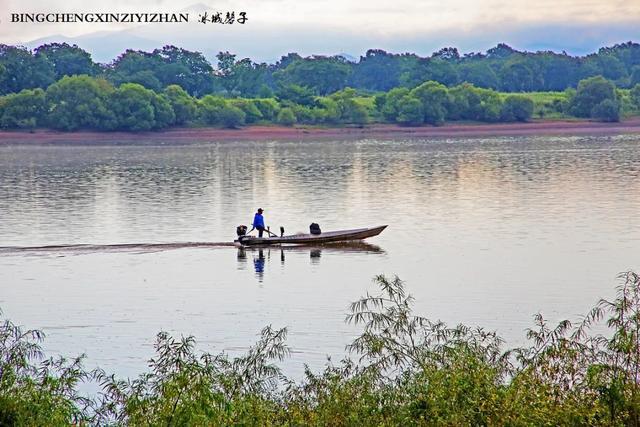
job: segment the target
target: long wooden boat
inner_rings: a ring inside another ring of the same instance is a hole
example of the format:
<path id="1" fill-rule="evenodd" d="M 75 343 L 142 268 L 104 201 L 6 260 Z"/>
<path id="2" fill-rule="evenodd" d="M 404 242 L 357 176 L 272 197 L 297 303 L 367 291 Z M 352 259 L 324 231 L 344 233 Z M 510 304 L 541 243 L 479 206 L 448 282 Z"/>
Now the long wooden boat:
<path id="1" fill-rule="evenodd" d="M 300 234 L 277 237 L 269 237 L 241 236 L 235 242 L 244 245 L 263 245 L 286 244 L 319 244 L 345 241 L 360 240 L 375 236 L 381 233 L 388 225 L 378 226 L 379 227 L 323 232 L 317 235 L 311 234 Z"/>

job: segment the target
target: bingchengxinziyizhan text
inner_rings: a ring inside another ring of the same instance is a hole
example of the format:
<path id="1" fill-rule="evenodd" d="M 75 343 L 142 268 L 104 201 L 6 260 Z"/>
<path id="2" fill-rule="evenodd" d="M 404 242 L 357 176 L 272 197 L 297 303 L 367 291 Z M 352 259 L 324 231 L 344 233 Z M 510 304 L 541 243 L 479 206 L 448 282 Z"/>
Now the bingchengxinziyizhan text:
<path id="1" fill-rule="evenodd" d="M 241 24 L 245 24 L 248 20 L 246 12 L 226 11 L 215 11 L 211 12 L 204 12 L 190 22 L 190 13 L 11 13 L 11 23 L 183 23 L 192 22 L 207 23 L 230 24 L 236 23 Z"/>

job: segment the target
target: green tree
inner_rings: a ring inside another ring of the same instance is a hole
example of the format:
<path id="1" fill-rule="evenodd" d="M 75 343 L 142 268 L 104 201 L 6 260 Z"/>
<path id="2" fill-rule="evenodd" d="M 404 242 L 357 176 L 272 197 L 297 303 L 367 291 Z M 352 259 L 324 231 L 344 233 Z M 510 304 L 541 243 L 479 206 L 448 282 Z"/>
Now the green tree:
<path id="1" fill-rule="evenodd" d="M 196 100 L 189 95 L 184 89 L 177 85 L 170 85 L 165 88 L 164 93 L 170 103 L 175 115 L 175 124 L 180 125 L 186 124 L 192 121 L 196 118 L 197 108 Z"/>
<path id="2" fill-rule="evenodd" d="M 253 103 L 259 111 L 264 119 L 270 121 L 274 120 L 280 107 L 275 99 L 267 98 L 252 99 Z"/>
<path id="3" fill-rule="evenodd" d="M 272 98 L 275 96 L 274 92 L 269 86 L 265 84 L 261 84 L 259 89 L 257 93 L 258 98 L 266 99 L 268 98 Z"/>
<path id="4" fill-rule="evenodd" d="M 496 122 L 500 120 L 500 116 L 502 109 L 502 101 L 500 96 L 497 92 L 487 89 L 482 89 L 478 88 L 479 96 L 479 104 L 470 105 L 474 114 L 479 120 L 489 122 Z"/>
<path id="5" fill-rule="evenodd" d="M 630 91 L 630 99 L 637 109 L 640 109 L 640 83 L 634 86 Z"/>
<path id="6" fill-rule="evenodd" d="M 153 129 L 156 125 L 155 118 L 155 111 L 153 101 L 156 93 L 136 83 L 124 83 L 112 93 L 109 104 L 111 109 L 115 115 L 117 123 L 117 129 L 136 131 L 144 131 Z"/>
<path id="7" fill-rule="evenodd" d="M 154 122 L 153 129 L 162 129 L 170 126 L 176 123 L 176 117 L 169 98 L 163 94 L 156 94 L 154 93 L 151 99 L 151 103 L 154 111 Z"/>
<path id="8" fill-rule="evenodd" d="M 311 106 L 315 106 L 315 97 L 313 91 L 307 87 L 294 84 L 286 84 L 281 86 L 277 92 L 277 99 L 281 102 L 288 101 L 302 105 Z"/>
<path id="9" fill-rule="evenodd" d="M 323 95 L 335 92 L 345 87 L 349 76 L 351 72 L 351 65 L 339 56 L 331 57 L 316 56 L 309 58 L 295 60 L 284 69 L 274 73 L 274 77 L 283 85 L 291 85 L 306 86 L 318 94 Z"/>
<path id="10" fill-rule="evenodd" d="M 221 113 L 226 105 L 225 99 L 211 95 L 205 95 L 198 103 L 198 115 L 201 121 L 206 124 L 217 125 L 221 124 Z"/>
<path id="11" fill-rule="evenodd" d="M 546 52 L 536 57 L 540 59 L 537 61 L 541 70 L 544 90 L 561 91 L 569 87 L 577 85 L 580 62 L 576 59 L 566 54 L 557 54 L 550 52 Z"/>
<path id="12" fill-rule="evenodd" d="M 452 120 L 466 120 L 496 122 L 500 120 L 502 108 L 502 102 L 499 94 L 493 90 L 487 89 L 477 88 L 470 84 L 466 83 L 452 88 L 448 91 L 448 97 L 445 103 L 448 118 Z"/>
<path id="13" fill-rule="evenodd" d="M 536 68 L 536 64 L 533 59 L 525 56 L 514 56 L 504 63 L 500 69 L 499 76 L 501 83 L 501 89 L 508 92 L 522 92 L 538 90 L 542 88 L 542 83 L 540 75 Z"/>
<path id="14" fill-rule="evenodd" d="M 593 107 L 591 112 L 590 117 L 597 120 L 607 122 L 616 122 L 620 121 L 620 104 L 615 100 L 609 99 L 605 99 Z"/>
<path id="15" fill-rule="evenodd" d="M 362 125 L 368 123 L 368 113 L 366 108 L 357 101 L 357 92 L 352 88 L 346 88 L 341 91 L 333 93 L 330 98 L 335 102 L 340 114 L 340 119 L 342 122 Z"/>
<path id="16" fill-rule="evenodd" d="M 318 122 L 330 124 L 336 124 L 340 122 L 342 113 L 338 104 L 335 100 L 325 97 L 321 97 L 318 101 L 319 106 L 315 110 L 315 114 L 316 116 L 315 121 Z"/>
<path id="17" fill-rule="evenodd" d="M 410 93 L 409 89 L 403 87 L 401 88 L 396 88 L 392 89 L 388 92 L 384 98 L 377 98 L 381 100 L 376 104 L 381 105 L 379 108 L 383 116 L 386 120 L 391 122 L 395 122 L 397 118 L 401 104 L 402 99 Z"/>
<path id="18" fill-rule="evenodd" d="M 210 64 L 200 52 L 194 52 L 168 45 L 150 52 L 127 50 L 110 65 L 107 74 L 108 78 L 117 85 L 130 82 L 137 83 L 155 91 L 159 91 L 170 84 L 177 84 L 193 96 L 201 96 L 213 90 L 213 70 Z"/>
<path id="19" fill-rule="evenodd" d="M 507 59 L 514 55 L 520 53 L 511 47 L 504 43 L 500 43 L 494 47 L 487 50 L 486 57 L 493 60 L 497 59 L 502 60 Z"/>
<path id="20" fill-rule="evenodd" d="M 126 77 L 116 80 L 119 84 L 128 83 L 135 83 L 140 85 L 148 89 L 158 92 L 162 90 L 163 85 L 161 81 L 152 70 L 142 70 L 126 75 Z"/>
<path id="21" fill-rule="evenodd" d="M 171 45 L 167 45 L 159 49 L 155 49 L 152 54 L 160 59 L 162 65 L 156 73 L 163 86 L 167 86 L 171 84 L 176 84 L 180 86 L 193 96 L 201 96 L 207 93 L 210 93 L 213 87 L 213 69 L 211 65 L 202 53 L 190 51 Z"/>
<path id="22" fill-rule="evenodd" d="M 228 93 L 233 93 L 238 83 L 237 81 L 236 68 L 235 66 L 236 62 L 236 55 L 226 51 L 224 52 L 219 52 L 216 56 L 218 61 L 216 74 L 222 81 L 222 85 Z"/>
<path id="23" fill-rule="evenodd" d="M 627 71 L 624 65 L 616 56 L 604 52 L 597 55 L 592 55 L 586 58 L 586 62 L 593 62 L 603 77 L 610 80 L 616 80 L 624 78 L 628 76 Z"/>
<path id="24" fill-rule="evenodd" d="M 601 76 L 595 76 L 579 82 L 577 90 L 570 102 L 570 112 L 577 117 L 590 117 L 594 107 L 607 99 L 617 101 L 616 89 L 613 83 Z"/>
<path id="25" fill-rule="evenodd" d="M 227 128 L 234 129 L 245 124 L 246 114 L 239 108 L 231 104 L 227 104 L 220 112 L 219 115 L 220 124 Z"/>
<path id="26" fill-rule="evenodd" d="M 402 71 L 402 57 L 399 55 L 395 55 L 379 49 L 371 49 L 366 52 L 365 56 L 361 57 L 357 64 L 354 64 L 352 73 L 349 77 L 349 84 L 354 87 L 372 90 L 388 91 L 400 85 L 399 77 Z"/>
<path id="27" fill-rule="evenodd" d="M 284 107 L 286 108 L 282 108 L 278 114 L 277 118 L 277 122 L 282 125 L 285 126 L 293 126 L 296 122 L 296 117 L 292 109 L 288 107 Z"/>
<path id="28" fill-rule="evenodd" d="M 219 52 L 216 56 L 218 60 L 218 68 L 215 75 L 228 94 L 235 95 L 268 97 L 272 96 L 271 89 L 267 83 L 271 78 L 269 67 L 265 64 L 257 64 L 253 62 L 248 58 L 236 61 L 236 55 L 228 52 Z"/>
<path id="29" fill-rule="evenodd" d="M 511 95 L 506 97 L 502 106 L 501 115 L 501 119 L 504 121 L 527 121 L 533 116 L 534 104 L 532 100 L 525 96 L 519 95 Z"/>
<path id="30" fill-rule="evenodd" d="M 294 104 L 290 107 L 294 114 L 297 123 L 309 124 L 313 124 L 316 122 L 317 116 L 314 112 L 313 108 L 306 106 Z"/>
<path id="31" fill-rule="evenodd" d="M 263 119 L 263 116 L 261 112 L 253 101 L 248 99 L 241 99 L 240 98 L 226 101 L 231 105 L 236 107 L 243 111 L 245 115 L 245 120 L 247 124 L 251 124 Z"/>
<path id="32" fill-rule="evenodd" d="M 55 81 L 55 74 L 51 63 L 41 56 L 33 56 L 29 50 L 21 47 L 16 47 L 0 44 L 0 87 L 0 95 L 11 93 L 17 93 L 24 89 L 45 88 Z"/>
<path id="33" fill-rule="evenodd" d="M 453 85 L 459 82 L 459 77 L 457 68 L 454 63 L 448 60 L 444 60 L 437 57 L 430 60 L 426 63 L 426 72 L 422 80 L 422 81 L 429 80 L 437 82 L 447 86 Z"/>
<path id="34" fill-rule="evenodd" d="M 444 122 L 446 113 L 445 104 L 448 94 L 447 88 L 443 85 L 434 81 L 428 81 L 413 89 L 410 93 L 411 96 L 421 101 L 424 115 L 424 122 L 430 124 L 439 125 Z"/>
<path id="35" fill-rule="evenodd" d="M 630 78 L 630 83 L 631 87 L 640 84 L 640 65 L 636 65 L 631 69 Z"/>
<path id="36" fill-rule="evenodd" d="M 499 84 L 497 75 L 491 66 L 487 62 L 474 61 L 472 62 L 464 63 L 459 67 L 460 73 L 460 80 L 474 85 L 478 87 L 497 89 Z"/>
<path id="37" fill-rule="evenodd" d="M 45 93 L 41 88 L 31 90 L 25 89 L 17 94 L 11 94 L 6 96 L 2 101 L 2 108 L 0 108 L 0 127 L 5 128 L 27 128 L 32 129 L 44 123 L 46 118 L 46 102 Z"/>
<path id="38" fill-rule="evenodd" d="M 348 106 L 348 119 L 349 123 L 356 124 L 361 126 L 367 124 L 369 121 L 369 114 L 367 108 L 363 105 L 355 100 Z"/>
<path id="39" fill-rule="evenodd" d="M 424 121 L 424 116 L 423 105 L 421 101 L 410 95 L 403 97 L 400 103 L 399 112 L 396 121 L 400 124 L 408 126 L 416 126 L 422 124 Z"/>
<path id="40" fill-rule="evenodd" d="M 105 130 L 114 128 L 117 124 L 113 113 L 108 107 L 108 99 L 114 89 L 106 80 L 96 79 L 86 75 L 79 76 L 66 76 L 48 87 L 46 91 L 46 101 L 49 109 L 48 122 L 51 127 L 62 130 L 93 129 Z"/>
<path id="41" fill-rule="evenodd" d="M 132 50 L 128 49 L 114 60 L 109 66 L 106 72 L 106 75 L 109 81 L 118 86 L 127 82 L 137 83 L 153 90 L 159 90 L 163 87 L 157 75 L 157 71 L 162 65 L 162 59 L 157 55 L 148 52 Z"/>
<path id="42" fill-rule="evenodd" d="M 418 58 L 411 66 L 407 67 L 400 77 L 400 82 L 403 86 L 414 87 L 426 81 L 434 81 L 446 85 L 452 85 L 457 83 L 459 79 L 457 64 L 449 60 L 444 60 L 437 57 L 433 58 Z"/>
<path id="43" fill-rule="evenodd" d="M 76 45 L 70 45 L 66 43 L 51 43 L 42 45 L 35 49 L 35 58 L 42 58 L 51 64 L 53 68 L 55 76 L 55 80 L 58 80 L 64 76 L 81 75 L 89 75 L 93 76 L 99 72 L 99 66 L 93 62 L 89 53 L 80 48 Z"/>
<path id="44" fill-rule="evenodd" d="M 441 125 L 445 122 L 446 113 L 445 109 L 441 106 L 434 104 L 423 104 L 424 122 L 437 126 Z"/>

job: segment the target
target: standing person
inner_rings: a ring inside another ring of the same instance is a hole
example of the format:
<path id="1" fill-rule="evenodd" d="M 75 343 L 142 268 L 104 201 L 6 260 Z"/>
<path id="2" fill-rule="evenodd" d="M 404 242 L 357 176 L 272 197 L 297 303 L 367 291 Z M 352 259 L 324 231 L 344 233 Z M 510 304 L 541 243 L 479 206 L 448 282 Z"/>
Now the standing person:
<path id="1" fill-rule="evenodd" d="M 264 209 L 260 208 L 259 208 L 256 213 L 252 224 L 253 228 L 254 228 L 258 230 L 258 237 L 263 237 L 263 233 L 265 229 L 264 219 L 262 214 Z"/>

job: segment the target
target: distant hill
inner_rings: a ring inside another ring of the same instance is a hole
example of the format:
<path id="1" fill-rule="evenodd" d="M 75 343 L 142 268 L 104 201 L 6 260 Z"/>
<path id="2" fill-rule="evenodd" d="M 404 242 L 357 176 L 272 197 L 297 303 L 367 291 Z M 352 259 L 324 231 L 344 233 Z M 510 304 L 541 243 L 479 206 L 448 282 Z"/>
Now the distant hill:
<path id="1" fill-rule="evenodd" d="M 62 43 L 74 44 L 91 53 L 94 61 L 104 63 L 110 62 L 120 54 L 128 49 L 143 50 L 152 50 L 163 45 L 161 42 L 148 39 L 123 31 L 105 32 L 107 31 L 87 34 L 77 37 L 68 37 L 61 35 L 55 35 L 30 41 L 23 45 L 32 49 L 44 44 L 55 42 Z"/>
<path id="2" fill-rule="evenodd" d="M 614 26 L 596 23 L 586 24 L 575 23 L 571 24 L 522 25 L 517 28 L 504 27 L 493 31 L 479 30 L 430 32 L 427 28 L 424 32 L 395 36 L 365 33 L 354 29 L 328 29 L 309 22 L 274 26 L 249 14 L 249 22 L 245 25 L 202 24 L 195 22 L 182 24 L 142 25 L 124 30 L 96 32 L 76 37 L 55 35 L 19 43 L 32 48 L 51 41 L 73 43 L 91 53 L 94 60 L 101 63 L 109 62 L 127 49 L 151 50 L 169 44 L 200 52 L 213 63 L 218 51 L 229 51 L 241 58 L 247 57 L 257 62 L 274 63 L 282 56 L 290 52 L 296 52 L 303 56 L 341 54 L 351 61 L 373 48 L 399 53 L 412 52 L 422 56 L 429 56 L 443 46 L 455 46 L 462 52 L 482 52 L 495 45 L 497 39 L 517 49 L 535 52 L 540 50 L 565 51 L 571 55 L 583 55 L 595 52 L 602 46 L 609 46 L 627 41 L 640 39 L 640 25 L 624 23 Z M 193 20 L 197 20 L 198 14 L 212 9 L 203 4 L 194 4 L 183 10 L 191 15 Z"/>

